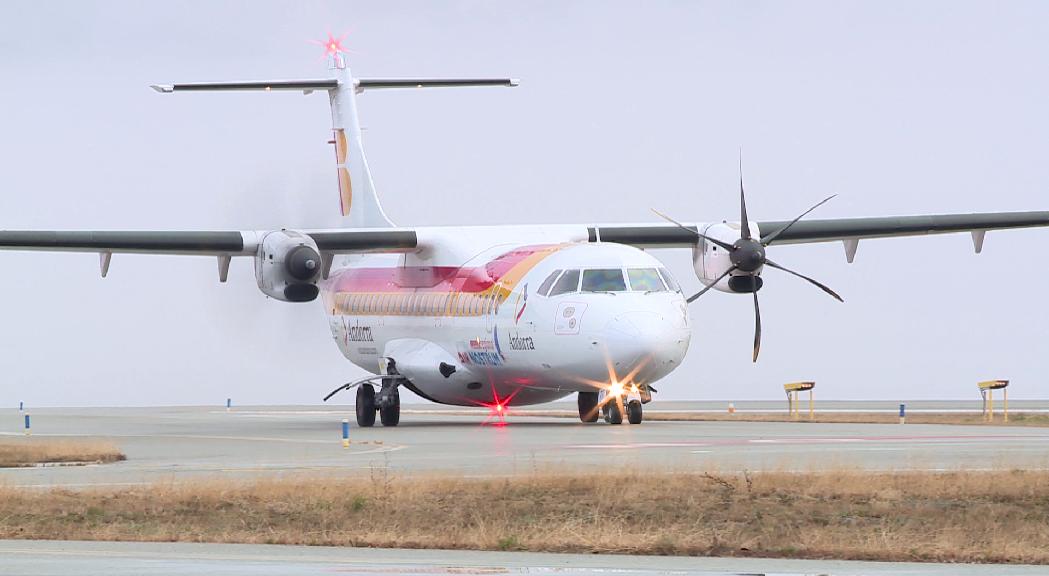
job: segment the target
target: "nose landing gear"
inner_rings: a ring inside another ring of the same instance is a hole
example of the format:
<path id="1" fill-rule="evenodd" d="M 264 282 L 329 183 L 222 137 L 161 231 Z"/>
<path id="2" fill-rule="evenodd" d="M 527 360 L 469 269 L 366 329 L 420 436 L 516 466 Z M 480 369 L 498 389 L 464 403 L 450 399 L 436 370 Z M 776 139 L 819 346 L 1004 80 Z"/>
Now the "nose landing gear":
<path id="1" fill-rule="evenodd" d="M 604 418 L 607 423 L 614 425 L 620 425 L 623 421 L 623 412 L 620 404 L 615 398 L 605 404 L 604 409 Z"/>
<path id="2" fill-rule="evenodd" d="M 593 420 L 584 420 L 584 394 L 594 394 L 595 405 L 604 402 L 599 409 L 606 423 L 614 425 L 622 424 L 625 415 L 627 421 L 631 424 L 640 424 L 643 420 L 643 399 L 637 391 L 626 391 L 618 397 L 610 397 L 603 392 L 599 394 L 582 392 L 579 393 L 579 401 L 580 419 L 586 422 L 592 422 L 597 420 L 597 409 L 593 411 Z"/>

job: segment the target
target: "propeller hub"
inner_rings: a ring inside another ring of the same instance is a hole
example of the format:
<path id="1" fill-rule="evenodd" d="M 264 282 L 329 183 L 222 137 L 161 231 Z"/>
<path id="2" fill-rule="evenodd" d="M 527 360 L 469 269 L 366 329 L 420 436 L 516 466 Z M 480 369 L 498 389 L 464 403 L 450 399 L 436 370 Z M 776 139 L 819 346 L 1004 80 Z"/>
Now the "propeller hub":
<path id="1" fill-rule="evenodd" d="M 766 255 L 764 246 L 758 240 L 741 238 L 733 244 L 733 250 L 730 254 L 730 259 L 733 265 L 739 270 L 743 272 L 752 273 L 757 271 L 766 263 Z"/>

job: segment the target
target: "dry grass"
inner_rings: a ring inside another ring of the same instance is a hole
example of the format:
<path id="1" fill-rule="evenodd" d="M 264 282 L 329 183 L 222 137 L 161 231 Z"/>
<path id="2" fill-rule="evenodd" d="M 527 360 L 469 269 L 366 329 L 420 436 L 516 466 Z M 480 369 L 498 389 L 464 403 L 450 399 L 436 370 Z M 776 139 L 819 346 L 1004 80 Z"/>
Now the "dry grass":
<path id="1" fill-rule="evenodd" d="M 21 538 L 217 542 L 649 554 L 753 556 L 959 562 L 1016 562 L 1049 564 L 1049 472 L 869 474 L 839 470 L 833 473 L 540 475 L 500 479 L 402 478 L 268 480 L 255 483 L 211 481 L 116 490 L 41 491 L 0 488 L 0 538 Z"/>
<path id="2" fill-rule="evenodd" d="M 125 460 L 125 456 L 114 444 L 98 441 L 56 440 L 28 437 L 24 438 L 0 440 L 0 467 L 23 467 L 46 463 L 99 462 L 107 463 Z"/>
<path id="3" fill-rule="evenodd" d="M 1004 422 L 1001 413 L 997 413 L 992 424 L 984 423 L 982 414 L 978 412 L 920 412 L 907 415 L 906 422 L 912 424 L 990 425 L 1003 426 L 1024 426 L 1049 427 L 1049 413 L 1023 412 L 1010 413 L 1009 422 Z M 739 412 L 732 414 L 725 412 L 683 412 L 646 410 L 643 419 L 651 421 L 728 421 L 751 422 L 810 422 L 807 410 L 803 411 L 799 419 L 793 421 L 787 412 Z M 871 423 L 882 424 L 899 422 L 898 414 L 886 412 L 823 412 L 817 411 L 812 422 L 823 423 Z M 511 416 L 579 418 L 575 411 L 568 410 L 539 410 L 515 409 Z"/>

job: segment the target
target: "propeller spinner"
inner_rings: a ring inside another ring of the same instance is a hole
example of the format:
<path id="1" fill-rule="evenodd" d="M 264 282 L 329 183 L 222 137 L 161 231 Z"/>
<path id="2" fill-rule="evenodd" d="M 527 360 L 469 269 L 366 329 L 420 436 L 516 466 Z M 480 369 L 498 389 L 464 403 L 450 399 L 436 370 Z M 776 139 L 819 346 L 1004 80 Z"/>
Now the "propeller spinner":
<path id="1" fill-rule="evenodd" d="M 788 273 L 811 283 L 842 303 L 842 297 L 825 285 L 809 277 L 789 269 L 767 258 L 766 249 L 781 235 L 809 213 L 836 196 L 833 195 L 816 204 L 778 230 L 758 239 L 752 237 L 748 220 L 741 165 L 740 170 L 740 197 L 741 205 L 740 228 L 740 238 L 731 244 L 709 237 L 653 209 L 656 214 L 701 239 L 708 241 L 727 251 L 731 264 L 730 268 L 701 290 L 687 299 L 690 304 L 727 277 L 749 279 L 754 304 L 755 320 L 755 332 L 753 348 L 753 361 L 756 362 L 759 354 L 761 339 L 761 327 L 760 310 L 757 293 L 762 285 L 760 275 L 765 265 Z"/>

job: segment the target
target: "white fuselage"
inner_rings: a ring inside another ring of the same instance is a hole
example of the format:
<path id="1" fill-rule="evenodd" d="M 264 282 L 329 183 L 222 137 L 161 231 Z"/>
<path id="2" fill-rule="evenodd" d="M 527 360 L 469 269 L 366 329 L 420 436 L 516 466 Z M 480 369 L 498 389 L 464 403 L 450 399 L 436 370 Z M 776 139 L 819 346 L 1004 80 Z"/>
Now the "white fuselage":
<path id="1" fill-rule="evenodd" d="M 599 391 L 612 385 L 651 384 L 678 367 L 689 346 L 690 332 L 686 301 L 660 262 L 643 251 L 623 244 L 581 242 L 574 227 L 545 227 L 540 234 L 536 229 L 470 228 L 469 239 L 455 238 L 454 231 L 420 231 L 420 252 L 356 256 L 338 264 L 321 286 L 333 336 L 343 354 L 358 366 L 379 375 L 392 359 L 397 373 L 409 378 L 408 388 L 435 402 L 458 405 L 520 405 L 548 402 L 577 391 Z"/>

